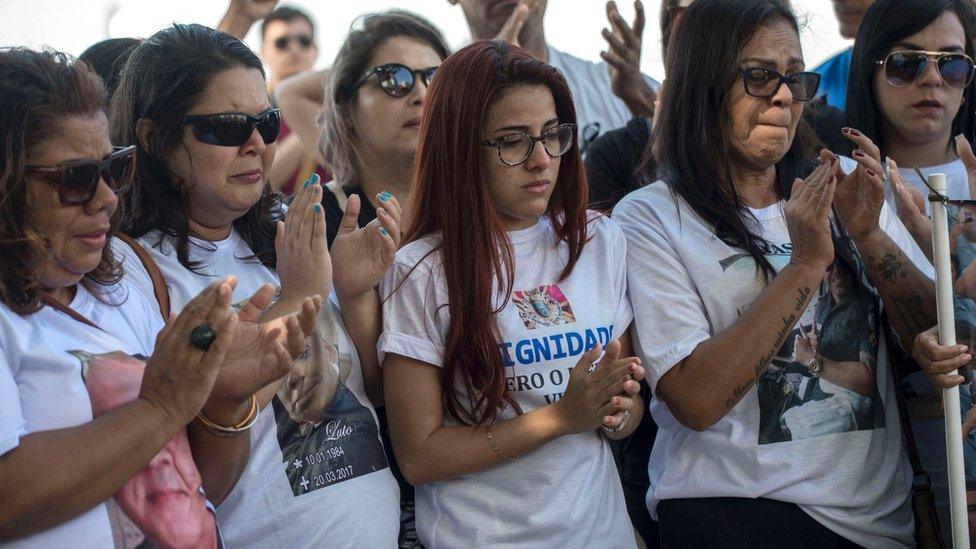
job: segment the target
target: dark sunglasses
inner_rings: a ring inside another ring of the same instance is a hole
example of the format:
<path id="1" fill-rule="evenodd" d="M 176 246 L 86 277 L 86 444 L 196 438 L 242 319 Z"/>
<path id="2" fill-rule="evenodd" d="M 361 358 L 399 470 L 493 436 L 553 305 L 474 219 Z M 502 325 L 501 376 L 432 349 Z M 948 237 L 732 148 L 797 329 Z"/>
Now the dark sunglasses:
<path id="1" fill-rule="evenodd" d="M 820 75 L 813 72 L 803 72 L 787 75 L 783 75 L 774 70 L 760 67 L 742 69 L 744 87 L 747 94 L 754 97 L 765 99 L 772 98 L 785 83 L 792 94 L 794 100 L 801 101 L 809 101 L 815 98 L 820 82 Z"/>
<path id="2" fill-rule="evenodd" d="M 241 113 L 226 113 L 185 116 L 184 123 L 191 125 L 194 136 L 201 142 L 214 145 L 239 147 L 247 143 L 256 127 L 265 145 L 277 141 L 281 122 L 279 109 L 273 107 L 257 116 Z"/>
<path id="3" fill-rule="evenodd" d="M 968 55 L 961 53 L 906 50 L 893 52 L 883 59 L 874 62 L 883 68 L 887 82 L 894 87 L 905 87 L 918 80 L 926 69 L 930 57 L 934 57 L 941 80 L 947 85 L 954 88 L 964 88 L 972 81 L 974 70 L 974 61 Z"/>
<path id="4" fill-rule="evenodd" d="M 34 173 L 57 174 L 59 199 L 62 205 L 69 206 L 87 204 L 97 192 L 99 182 L 103 179 L 116 195 L 128 190 L 135 172 L 136 146 L 113 147 L 113 152 L 101 160 L 91 159 L 82 159 L 63 162 L 53 166 L 40 166 L 32 165 L 26 166 L 26 171 Z"/>
<path id="5" fill-rule="evenodd" d="M 485 146 L 496 148 L 498 157 L 505 165 L 514 166 L 522 164 L 529 158 L 536 142 L 541 142 L 547 154 L 553 158 L 561 156 L 569 150 L 575 141 L 575 133 L 577 126 L 571 123 L 558 124 L 535 138 L 523 132 L 515 132 L 481 143 Z"/>
<path id="6" fill-rule="evenodd" d="M 283 51 L 288 49 L 290 43 L 294 41 L 298 43 L 302 49 L 307 49 L 311 47 L 313 43 L 313 41 L 311 37 L 307 35 L 296 35 L 294 36 L 282 36 L 274 40 L 274 46 L 279 50 Z"/>
<path id="7" fill-rule="evenodd" d="M 416 82 L 415 75 L 420 77 L 428 88 L 438 66 L 424 69 L 412 69 L 402 64 L 396 63 L 389 63 L 372 68 L 366 71 L 355 85 L 355 89 L 359 89 L 373 74 L 377 75 L 379 86 L 384 92 L 393 97 L 403 97 L 410 93 Z"/>

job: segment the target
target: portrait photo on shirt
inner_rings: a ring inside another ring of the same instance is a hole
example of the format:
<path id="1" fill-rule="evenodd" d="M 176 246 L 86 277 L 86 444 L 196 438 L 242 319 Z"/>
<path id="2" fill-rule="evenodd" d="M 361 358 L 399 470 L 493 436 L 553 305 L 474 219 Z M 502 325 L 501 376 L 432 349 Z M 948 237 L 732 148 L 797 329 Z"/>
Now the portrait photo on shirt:
<path id="1" fill-rule="evenodd" d="M 885 427 L 884 407 L 877 382 L 878 334 L 878 314 L 875 295 L 863 285 L 863 273 L 854 255 L 839 252 L 805 311 L 757 382 L 760 410 L 759 445 Z"/>
<path id="2" fill-rule="evenodd" d="M 185 429 L 181 429 L 151 460 L 120 488 L 109 505 L 109 515 L 117 548 L 131 549 L 135 548 L 172 547 L 217 548 L 222 547 L 214 513 L 204 495 L 201 476 L 194 463 Z M 81 362 L 81 373 L 90 398 L 93 417 L 97 417 L 138 398 L 147 359 L 141 356 L 131 356 L 121 351 L 97 354 L 73 350 L 68 352 Z"/>
<path id="3" fill-rule="evenodd" d="M 318 321 L 319 329 L 312 338 L 307 353 L 297 361 L 291 372 L 286 376 L 271 403 L 274 411 L 283 467 L 294 497 L 347 480 L 388 468 L 388 463 L 380 439 L 378 425 L 372 413 L 346 385 L 352 368 L 352 349 L 339 350 L 338 346 L 337 328 L 328 324 L 337 321 L 331 314 L 321 314 Z"/>

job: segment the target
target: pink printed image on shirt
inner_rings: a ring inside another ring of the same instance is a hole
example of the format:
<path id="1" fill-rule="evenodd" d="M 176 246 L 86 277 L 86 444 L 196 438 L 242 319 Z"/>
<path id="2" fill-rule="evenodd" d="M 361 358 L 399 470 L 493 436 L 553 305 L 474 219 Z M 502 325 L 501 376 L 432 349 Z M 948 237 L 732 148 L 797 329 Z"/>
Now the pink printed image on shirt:
<path id="1" fill-rule="evenodd" d="M 516 305 L 519 315 L 527 329 L 533 329 L 573 323 L 576 319 L 569 301 L 556 284 L 542 286 L 529 290 L 521 290 L 513 292 L 512 302 Z"/>

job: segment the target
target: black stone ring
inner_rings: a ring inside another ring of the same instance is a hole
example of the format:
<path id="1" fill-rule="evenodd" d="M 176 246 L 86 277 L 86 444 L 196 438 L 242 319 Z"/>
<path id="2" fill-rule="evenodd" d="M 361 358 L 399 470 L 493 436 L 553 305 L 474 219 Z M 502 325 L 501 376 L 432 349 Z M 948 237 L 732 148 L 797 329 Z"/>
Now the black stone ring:
<path id="1" fill-rule="evenodd" d="M 190 336 L 190 340 L 192 345 L 197 348 L 205 351 L 209 349 L 216 337 L 216 333 L 211 326 L 204 324 L 200 324 L 193 329 Z"/>

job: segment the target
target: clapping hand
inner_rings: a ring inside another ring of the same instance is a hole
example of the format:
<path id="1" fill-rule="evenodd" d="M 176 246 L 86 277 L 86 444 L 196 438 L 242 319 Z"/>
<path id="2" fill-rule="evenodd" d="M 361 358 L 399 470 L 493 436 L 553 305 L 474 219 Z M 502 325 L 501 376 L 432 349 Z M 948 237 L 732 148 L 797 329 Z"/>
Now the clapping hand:
<path id="1" fill-rule="evenodd" d="M 843 135 L 855 143 L 859 147 L 853 151 L 853 158 L 857 163 L 857 167 L 849 174 L 843 174 L 838 162 L 835 166 L 834 174 L 839 181 L 834 197 L 833 205 L 848 232 L 855 241 L 866 239 L 880 229 L 880 215 L 885 199 L 884 191 L 886 180 L 885 171 L 881 163 L 880 151 L 870 138 L 853 128 L 843 128 Z"/>
<path id="2" fill-rule="evenodd" d="M 821 273 L 830 265 L 834 258 L 833 242 L 829 222 L 829 216 L 837 187 L 837 178 L 832 172 L 837 163 L 837 157 L 825 150 L 821 152 L 820 165 L 804 180 L 796 179 L 793 184 L 791 195 L 784 208 L 784 213 L 789 234 L 793 247 L 790 263 L 807 267 Z"/>
<path id="3" fill-rule="evenodd" d="M 288 211 L 285 222 L 278 222 L 275 243 L 277 255 L 277 269 L 281 284 L 281 300 L 293 305 L 296 310 L 306 297 L 329 295 L 332 282 L 332 266 L 327 245 L 326 226 L 324 211 L 321 205 L 322 189 L 317 175 L 313 175 L 298 191 Z"/>
<path id="4" fill-rule="evenodd" d="M 322 305 L 322 299 L 319 295 L 304 299 L 299 312 L 258 324 L 258 319 L 265 308 L 270 305 L 274 294 L 274 285 L 264 284 L 248 301 L 238 313 L 239 322 L 236 327 L 232 344 L 225 357 L 210 397 L 227 402 L 239 402 L 245 400 L 266 386 L 285 376 L 289 371 L 293 361 L 305 351 L 307 338 L 314 330 L 316 317 Z"/>
<path id="5" fill-rule="evenodd" d="M 355 194 L 349 197 L 346 209 L 331 250 L 333 278 L 337 295 L 343 298 L 356 298 L 376 288 L 384 275 L 391 265 L 401 238 L 400 224 L 401 218 L 401 208 L 396 198 L 390 193 L 384 192 L 377 195 L 377 218 L 362 228 L 358 228 L 357 222 L 361 206 L 359 197 Z"/>
<path id="6" fill-rule="evenodd" d="M 494 39 L 504 40 L 516 46 L 520 46 L 518 37 L 531 10 L 535 8 L 539 0 L 520 0 L 503 26 Z"/>

